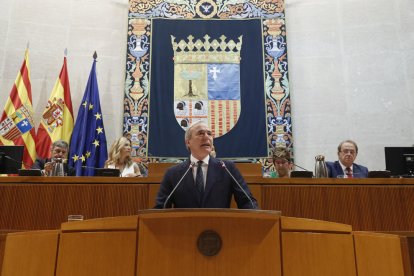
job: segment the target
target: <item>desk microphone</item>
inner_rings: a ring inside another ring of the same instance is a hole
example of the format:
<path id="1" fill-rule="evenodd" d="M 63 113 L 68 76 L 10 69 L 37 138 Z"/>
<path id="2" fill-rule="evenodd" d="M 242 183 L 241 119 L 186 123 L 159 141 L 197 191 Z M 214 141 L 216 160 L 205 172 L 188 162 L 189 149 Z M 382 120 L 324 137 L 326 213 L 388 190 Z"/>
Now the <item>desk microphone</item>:
<path id="1" fill-rule="evenodd" d="M 171 197 L 172 195 L 181 183 L 184 178 L 190 170 L 191 169 L 192 169 L 195 164 L 195 162 L 191 162 L 189 165 L 189 166 L 183 175 L 174 188 L 171 192 L 166 199 L 165 203 L 164 201 L 163 209 L 167 208 L 166 207 L 166 205 L 168 201 Z"/>
<path id="2" fill-rule="evenodd" d="M 297 167 L 305 171 L 309 171 L 308 172 L 311 170 L 308 170 L 292 162 L 289 162 L 296 167 Z"/>
<path id="3" fill-rule="evenodd" d="M 293 165 L 294 166 L 299 168 L 305 171 L 309 171 L 311 170 L 307 170 L 307 169 L 296 164 L 291 161 L 288 160 L 288 159 L 281 157 L 278 156 L 277 159 L 281 159 Z"/>
<path id="4" fill-rule="evenodd" d="M 244 194 L 249 200 L 251 204 L 253 209 L 255 209 L 257 208 L 250 196 L 247 193 L 242 187 L 238 181 L 237 181 L 233 175 L 228 169 L 225 164 L 224 161 L 220 161 L 221 166 L 222 166 L 231 177 L 238 186 L 242 191 Z"/>
<path id="5" fill-rule="evenodd" d="M 20 166 L 23 165 L 26 167 L 24 168 L 28 168 L 32 167 L 22 161 L 19 161 L 7 155 L 3 152 L 0 152 L 0 161 L 4 158 L 12 161 L 20 165 Z"/>

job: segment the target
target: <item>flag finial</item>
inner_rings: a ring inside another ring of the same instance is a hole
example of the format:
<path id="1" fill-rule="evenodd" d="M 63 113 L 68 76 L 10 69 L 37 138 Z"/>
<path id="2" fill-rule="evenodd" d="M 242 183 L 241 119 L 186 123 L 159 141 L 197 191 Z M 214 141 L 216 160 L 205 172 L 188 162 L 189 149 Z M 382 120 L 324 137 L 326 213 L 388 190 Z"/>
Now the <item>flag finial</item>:
<path id="1" fill-rule="evenodd" d="M 64 56 L 67 57 L 68 49 L 66 47 L 64 51 Z"/>
<path id="2" fill-rule="evenodd" d="M 97 55 L 96 50 L 93 55 L 93 57 L 96 61 L 97 58 Z"/>
<path id="3" fill-rule="evenodd" d="M 28 40 L 26 49 L 28 50 L 30 45 L 30 40 L 29 42 Z"/>

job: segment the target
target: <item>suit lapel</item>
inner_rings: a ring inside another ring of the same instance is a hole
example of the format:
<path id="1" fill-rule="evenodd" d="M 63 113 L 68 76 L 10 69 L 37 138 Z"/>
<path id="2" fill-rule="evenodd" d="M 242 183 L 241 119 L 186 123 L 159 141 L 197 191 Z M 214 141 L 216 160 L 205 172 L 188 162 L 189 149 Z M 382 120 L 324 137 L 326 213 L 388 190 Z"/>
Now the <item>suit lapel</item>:
<path id="1" fill-rule="evenodd" d="M 337 173 L 337 175 L 343 175 L 344 173 L 340 163 L 338 162 L 340 161 L 335 161 L 335 169 Z"/>
<path id="2" fill-rule="evenodd" d="M 360 166 L 358 166 L 355 164 L 353 164 L 353 173 L 354 177 L 359 178 L 357 177 L 361 177 L 362 173 L 360 172 L 362 172 L 359 167 Z"/>
<path id="3" fill-rule="evenodd" d="M 218 175 L 219 175 L 217 169 L 218 171 L 218 165 L 217 159 L 210 157 L 207 173 L 206 184 L 203 199 L 203 206 L 205 201 L 211 192 L 214 185 L 217 181 Z"/>

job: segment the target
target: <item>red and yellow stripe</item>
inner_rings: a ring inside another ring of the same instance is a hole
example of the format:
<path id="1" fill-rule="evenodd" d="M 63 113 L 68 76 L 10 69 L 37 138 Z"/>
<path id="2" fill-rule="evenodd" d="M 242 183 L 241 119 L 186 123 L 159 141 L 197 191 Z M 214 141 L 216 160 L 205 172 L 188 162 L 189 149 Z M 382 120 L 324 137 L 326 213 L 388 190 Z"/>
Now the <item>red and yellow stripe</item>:
<path id="1" fill-rule="evenodd" d="M 24 104 L 29 108 L 31 113 L 33 113 L 31 88 L 30 77 L 29 50 L 28 52 L 28 48 L 25 53 L 24 61 L 17 76 L 9 97 L 6 102 L 3 114 L 2 115 L 0 121 L 2 121 L 15 112 L 19 108 Z M 12 141 L 5 139 L 0 136 L 0 145 L 24 145 L 24 151 L 23 160 L 25 167 L 30 167 L 34 162 L 36 158 L 36 141 L 35 128 L 33 128 L 29 131 L 18 138 Z"/>
<path id="2" fill-rule="evenodd" d="M 62 123 L 62 125 L 55 128 L 50 133 L 46 122 L 42 119 L 38 128 L 37 137 L 38 141 L 43 141 L 37 144 L 37 153 L 39 157 L 45 158 L 50 157 L 50 148 L 53 142 L 59 140 L 63 140 L 69 143 L 70 141 L 74 125 L 73 111 L 70 90 L 70 86 L 69 82 L 66 57 L 64 57 L 63 65 L 57 80 L 50 96 L 49 101 L 52 101 L 60 99 L 64 100 Z M 44 114 L 48 111 L 46 109 L 43 114 Z"/>
<path id="3" fill-rule="evenodd" d="M 216 138 L 224 135 L 232 129 L 237 122 L 240 115 L 240 111 L 241 107 L 240 105 L 240 101 L 236 100 L 209 100 L 209 118 L 210 126 L 214 135 L 212 135 Z"/>

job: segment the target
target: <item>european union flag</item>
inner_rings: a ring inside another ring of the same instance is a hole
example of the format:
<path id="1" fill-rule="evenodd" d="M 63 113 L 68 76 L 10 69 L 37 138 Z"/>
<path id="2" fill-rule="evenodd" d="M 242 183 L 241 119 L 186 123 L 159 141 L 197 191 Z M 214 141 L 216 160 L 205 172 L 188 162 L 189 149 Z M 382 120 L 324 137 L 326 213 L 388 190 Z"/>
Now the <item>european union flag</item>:
<path id="1" fill-rule="evenodd" d="M 80 108 L 79 109 L 78 114 L 72 135 L 70 146 L 69 161 L 69 165 L 75 167 L 77 176 L 94 176 L 94 168 L 103 167 L 107 157 L 107 145 L 103 121 L 100 104 L 98 85 L 96 75 L 96 53 L 94 56 L 94 60 Z"/>

